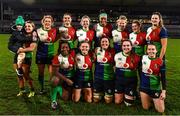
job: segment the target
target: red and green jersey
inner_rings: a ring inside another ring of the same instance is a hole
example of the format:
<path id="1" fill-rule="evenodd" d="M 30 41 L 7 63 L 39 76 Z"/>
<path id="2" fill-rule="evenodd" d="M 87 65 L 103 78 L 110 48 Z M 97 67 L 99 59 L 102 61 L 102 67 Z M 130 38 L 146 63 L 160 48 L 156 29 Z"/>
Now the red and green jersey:
<path id="1" fill-rule="evenodd" d="M 74 43 L 74 42 L 76 38 L 76 30 L 73 26 L 69 27 L 68 27 L 63 26 L 59 27 L 59 32 L 62 31 L 67 31 L 69 36 L 69 38 L 60 38 L 60 40 L 63 40 L 68 41 L 69 44 L 71 49 L 75 48 Z"/>
<path id="2" fill-rule="evenodd" d="M 114 49 L 117 51 L 120 51 L 121 47 L 122 40 L 127 40 L 129 37 L 129 33 L 127 29 L 126 29 L 122 31 L 120 31 L 116 29 L 117 30 L 113 30 L 112 33 L 113 41 L 114 45 Z"/>
<path id="3" fill-rule="evenodd" d="M 57 29 L 53 28 L 49 30 L 44 30 L 43 28 L 39 28 L 38 30 L 37 28 L 37 35 L 38 33 L 39 40 L 37 48 L 37 56 L 42 57 L 52 57 L 54 54 L 54 43 L 56 40 L 56 30 Z"/>
<path id="4" fill-rule="evenodd" d="M 167 38 L 168 36 L 167 31 L 165 27 L 161 27 L 154 29 L 151 27 L 150 27 L 147 29 L 146 40 L 148 43 L 152 43 L 155 44 L 158 51 L 157 53 L 158 57 L 160 54 L 162 45 L 161 44 L 161 39 L 163 38 Z"/>
<path id="5" fill-rule="evenodd" d="M 143 88 L 149 89 L 152 90 L 159 90 L 161 89 L 160 82 L 161 81 L 160 77 L 159 73 L 160 75 L 160 69 L 162 64 L 162 60 L 159 58 L 155 58 L 153 59 L 148 57 L 148 55 L 144 55 L 142 59 L 142 74 L 140 82 L 140 87 Z"/>
<path id="6" fill-rule="evenodd" d="M 122 52 L 120 52 L 116 54 L 114 58 L 115 62 L 115 66 L 116 70 L 115 72 L 116 74 L 116 78 L 126 78 L 137 77 L 137 68 L 140 61 L 140 56 L 139 56 L 134 53 L 130 53 L 132 54 L 127 56 Z"/>
<path id="7" fill-rule="evenodd" d="M 75 63 L 74 56 L 75 58 L 75 53 L 73 50 L 68 56 L 64 56 L 61 54 L 54 56 L 53 60 L 52 61 L 52 65 L 55 66 L 59 66 L 59 72 L 66 76 L 66 77 L 71 78 L 74 76 L 74 67 Z"/>
<path id="8" fill-rule="evenodd" d="M 91 57 L 92 58 L 90 54 L 86 55 L 83 55 L 79 53 L 77 54 L 76 55 L 76 65 L 77 67 L 76 76 L 78 79 L 79 80 L 87 81 L 92 80 L 92 65 L 93 65 L 92 61 Z"/>
<path id="9" fill-rule="evenodd" d="M 95 33 L 96 31 L 95 36 L 96 34 L 95 39 L 95 47 L 98 47 L 99 45 L 99 41 L 102 36 L 106 36 L 110 38 L 111 38 L 112 34 L 111 35 L 112 29 L 112 25 L 110 24 L 105 25 L 107 26 L 103 26 L 98 23 L 98 25 L 97 23 L 94 27 Z"/>
<path id="10" fill-rule="evenodd" d="M 95 70 L 94 74 L 95 78 L 98 78 L 104 80 L 113 80 L 114 78 L 114 70 L 113 72 L 114 58 L 113 60 L 115 53 L 114 49 L 110 49 L 104 50 L 99 47 L 97 47 L 96 52 L 96 57 Z"/>
<path id="11" fill-rule="evenodd" d="M 93 30 L 89 30 L 87 31 L 83 29 L 80 29 L 76 31 L 76 37 L 77 35 L 78 42 L 87 41 L 89 42 L 92 47 L 92 42 L 94 39 L 94 35 L 95 35 Z"/>
<path id="12" fill-rule="evenodd" d="M 30 58 L 31 60 L 33 53 L 34 52 L 25 52 L 25 58 Z M 29 42 L 24 44 L 25 48 L 30 47 L 30 44 L 33 42 Z M 35 43 L 35 42 L 34 41 L 34 43 Z"/>
<path id="13" fill-rule="evenodd" d="M 144 55 L 144 47 L 146 43 L 146 33 L 145 32 L 141 32 L 137 33 L 132 32 L 131 34 L 130 32 L 129 39 L 132 43 L 133 47 L 133 51 L 138 55 L 140 56 Z"/>

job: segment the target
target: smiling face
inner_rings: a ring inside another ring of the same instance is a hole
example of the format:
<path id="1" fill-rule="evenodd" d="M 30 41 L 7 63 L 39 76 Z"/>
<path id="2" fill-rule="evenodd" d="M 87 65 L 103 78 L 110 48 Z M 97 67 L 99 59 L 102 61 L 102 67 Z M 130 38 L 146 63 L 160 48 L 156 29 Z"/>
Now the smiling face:
<path id="1" fill-rule="evenodd" d="M 122 19 L 118 19 L 117 21 L 117 25 L 120 30 L 124 30 L 126 28 L 127 22 L 126 20 Z"/>
<path id="2" fill-rule="evenodd" d="M 157 14 L 153 14 L 151 17 L 151 22 L 153 26 L 159 26 L 160 22 L 160 18 Z"/>
<path id="3" fill-rule="evenodd" d="M 70 49 L 68 43 L 62 43 L 61 46 L 61 52 L 63 56 L 67 56 L 69 53 Z"/>
<path id="4" fill-rule="evenodd" d="M 139 25 L 136 23 L 132 23 L 132 30 L 135 34 L 136 33 L 140 32 L 140 25 Z"/>
<path id="5" fill-rule="evenodd" d="M 85 29 L 89 28 L 90 22 L 88 18 L 84 18 L 81 20 L 81 24 L 84 29 Z"/>
<path id="6" fill-rule="evenodd" d="M 106 26 L 107 24 L 107 17 L 102 17 L 104 16 L 100 17 L 100 23 L 102 26 Z"/>
<path id="7" fill-rule="evenodd" d="M 148 45 L 147 48 L 147 53 L 150 58 L 156 58 L 156 56 L 157 50 L 155 45 Z"/>
<path id="8" fill-rule="evenodd" d="M 71 25 L 72 19 L 70 15 L 66 15 L 66 13 L 63 17 L 63 24 L 66 25 Z"/>
<path id="9" fill-rule="evenodd" d="M 106 48 L 107 50 L 110 44 L 108 38 L 102 38 L 100 44 L 102 49 L 106 50 Z"/>
<path id="10" fill-rule="evenodd" d="M 132 45 L 131 45 L 130 41 L 125 41 L 122 43 L 122 47 L 123 53 L 128 54 L 130 53 L 132 49 Z"/>
<path id="11" fill-rule="evenodd" d="M 30 23 L 25 23 L 25 29 L 26 33 L 32 33 L 32 32 L 34 29 L 33 25 Z"/>
<path id="12" fill-rule="evenodd" d="M 90 47 L 88 43 L 84 42 L 85 43 L 81 43 L 79 47 L 80 51 L 81 51 L 82 55 L 87 55 L 90 49 Z"/>
<path id="13" fill-rule="evenodd" d="M 44 18 L 42 22 L 43 28 L 46 30 L 50 30 L 52 26 L 52 22 L 53 24 L 52 19 L 47 17 L 48 18 Z"/>

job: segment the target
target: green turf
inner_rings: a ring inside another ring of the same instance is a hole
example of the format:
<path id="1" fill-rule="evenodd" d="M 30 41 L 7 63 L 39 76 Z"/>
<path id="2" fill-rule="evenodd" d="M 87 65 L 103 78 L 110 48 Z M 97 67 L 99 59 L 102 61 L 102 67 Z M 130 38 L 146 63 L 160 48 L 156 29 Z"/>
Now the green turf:
<path id="1" fill-rule="evenodd" d="M 61 100 L 57 101 L 61 104 L 61 109 L 55 111 L 51 110 L 50 102 L 50 98 L 49 94 L 43 95 L 45 96 L 36 95 L 32 98 L 27 98 L 27 96 L 19 97 L 15 97 L 18 92 L 18 86 L 16 76 L 12 66 L 13 58 L 13 54 L 8 51 L 7 46 L 9 35 L 4 35 L 0 34 L 0 51 L 1 49 L 0 58 L 0 115 L 6 114 L 21 115 L 27 114 L 28 115 L 36 115 L 45 114 L 49 115 L 66 114 L 72 114 L 70 115 L 76 114 L 83 115 L 87 114 L 92 115 L 90 114 L 95 114 L 123 115 L 127 114 L 129 115 L 133 114 L 138 115 L 155 115 L 159 114 L 152 108 L 147 111 L 142 109 L 140 101 L 136 101 L 136 106 L 131 107 L 127 107 L 123 104 L 119 105 L 111 104 L 99 103 L 100 104 L 90 103 L 92 104 L 82 102 L 78 103 L 69 102 L 65 102 Z M 180 53 L 178 50 L 180 49 L 179 42 L 180 44 L 180 39 L 169 39 L 168 41 L 167 56 L 166 54 L 167 64 L 167 92 L 166 107 L 165 114 L 180 114 L 180 58 Z M 35 87 L 37 93 L 39 86 L 37 76 L 37 67 L 33 59 L 33 63 L 31 68 L 32 72 L 31 76 L 34 80 Z M 46 73 L 46 79 L 45 83 L 47 88 L 49 88 L 48 80 L 48 76 Z"/>

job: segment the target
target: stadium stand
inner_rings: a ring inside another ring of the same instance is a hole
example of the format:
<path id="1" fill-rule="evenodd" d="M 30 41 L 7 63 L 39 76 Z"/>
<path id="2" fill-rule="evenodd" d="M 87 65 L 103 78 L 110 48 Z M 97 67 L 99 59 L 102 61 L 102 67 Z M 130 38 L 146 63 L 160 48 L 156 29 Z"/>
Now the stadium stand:
<path id="1" fill-rule="evenodd" d="M 79 26 L 79 22 L 81 17 L 86 14 L 91 18 L 92 25 L 98 22 L 98 15 L 101 10 L 103 10 L 108 13 L 109 17 L 109 22 L 113 24 L 115 22 L 119 15 L 126 15 L 128 19 L 128 27 L 130 28 L 131 21 L 135 19 L 140 20 L 144 23 L 143 24 L 144 30 L 149 26 L 151 13 L 155 11 L 158 11 L 162 13 L 165 25 L 168 30 L 169 34 L 169 36 L 173 38 L 180 37 L 180 24 L 180 10 L 178 10 L 178 7 L 174 7 L 179 5 L 173 0 L 171 0 L 171 4 L 165 0 L 159 0 L 159 2 L 156 2 L 156 0 L 151 0 L 152 2 L 147 1 L 149 0 L 140 0 L 137 2 L 132 2 L 132 0 L 107 0 L 106 2 L 102 0 L 87 0 L 87 2 L 83 2 L 83 0 L 76 0 L 76 2 L 73 1 L 75 0 L 66 0 L 68 1 L 63 0 L 60 2 L 57 0 L 53 0 L 50 2 L 47 0 L 43 0 L 43 2 L 39 0 L 30 0 L 35 2 L 37 2 L 31 5 L 23 3 L 21 0 L 1 0 L 1 4 L 0 7 L 1 11 L 0 20 L 1 18 L 0 25 L 0 33 L 10 33 L 11 31 L 11 27 L 14 23 L 14 21 L 18 15 L 23 15 L 26 21 L 27 20 L 33 20 L 38 28 L 40 25 L 40 21 L 44 14 L 49 14 L 53 16 L 55 21 L 55 26 L 60 26 L 62 22 L 61 21 L 62 17 L 65 12 L 69 12 L 72 13 L 73 20 L 73 24 L 78 27 Z"/>

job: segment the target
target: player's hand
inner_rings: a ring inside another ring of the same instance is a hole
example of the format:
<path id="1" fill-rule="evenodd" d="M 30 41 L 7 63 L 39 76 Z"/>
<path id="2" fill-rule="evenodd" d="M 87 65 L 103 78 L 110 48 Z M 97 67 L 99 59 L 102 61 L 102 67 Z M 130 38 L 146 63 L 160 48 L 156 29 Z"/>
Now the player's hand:
<path id="1" fill-rule="evenodd" d="M 70 86 L 74 85 L 73 84 L 73 81 L 69 80 L 71 79 L 66 79 L 67 84 Z"/>
<path id="2" fill-rule="evenodd" d="M 161 100 L 164 100 L 166 97 L 166 90 L 162 90 L 160 97 Z"/>
<path id="3" fill-rule="evenodd" d="M 18 54 L 22 52 L 24 52 L 23 49 L 24 48 L 19 48 L 17 52 Z"/>

